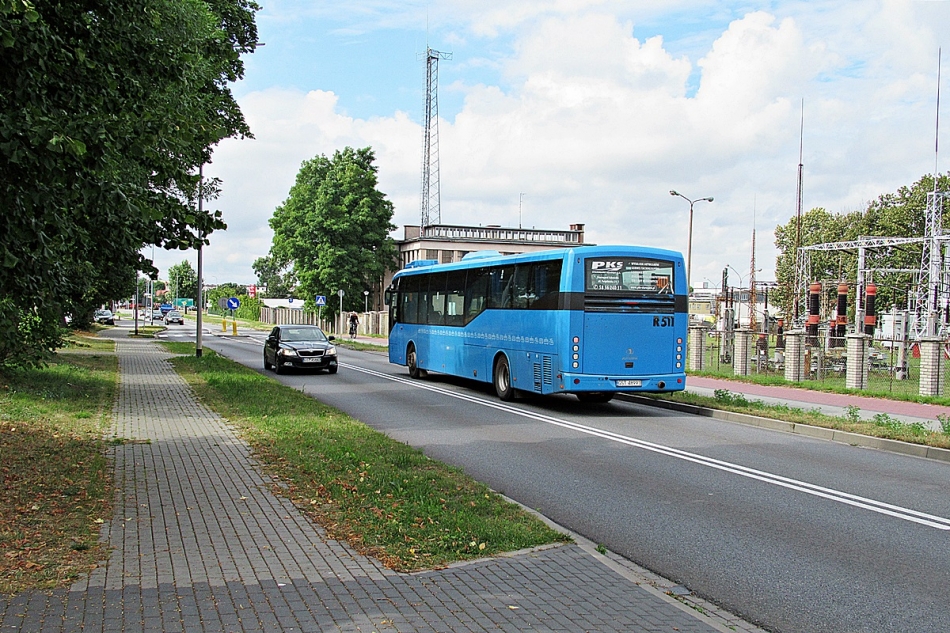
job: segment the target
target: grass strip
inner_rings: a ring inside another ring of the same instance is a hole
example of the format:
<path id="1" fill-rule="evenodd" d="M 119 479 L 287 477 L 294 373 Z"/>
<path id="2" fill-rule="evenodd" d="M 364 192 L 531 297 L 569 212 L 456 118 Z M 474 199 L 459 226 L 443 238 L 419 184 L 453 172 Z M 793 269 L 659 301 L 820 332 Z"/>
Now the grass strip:
<path id="1" fill-rule="evenodd" d="M 905 389 L 917 389 L 917 381 L 897 381 L 905 391 L 889 390 L 880 385 L 876 385 L 873 375 L 868 378 L 872 384 L 869 388 L 861 390 L 849 389 L 844 386 L 844 377 L 839 378 L 818 380 L 810 379 L 798 382 L 786 381 L 782 375 L 768 374 L 751 374 L 744 376 L 736 376 L 730 373 L 720 373 L 713 370 L 689 371 L 688 376 L 706 377 L 743 383 L 750 383 L 768 386 L 780 386 L 847 395 L 852 395 L 918 403 L 950 406 L 950 396 L 923 396 Z"/>
<path id="2" fill-rule="evenodd" d="M 43 368 L 21 368 L 0 376 L 0 531 L 0 594 L 14 594 L 29 589 L 48 589 L 67 584 L 95 567 L 106 556 L 104 546 L 98 542 L 100 524 L 112 516 L 112 474 L 107 459 L 104 435 L 109 427 L 116 390 L 117 360 L 113 354 L 89 354 L 87 350 L 99 346 L 80 337 L 71 347 L 84 352 L 59 354 Z"/>
<path id="3" fill-rule="evenodd" d="M 878 413 L 869 420 L 860 419 L 860 409 L 853 406 L 846 407 L 846 415 L 834 416 L 796 407 L 768 404 L 756 399 L 748 399 L 744 394 L 731 392 L 724 389 L 716 389 L 713 397 L 687 392 L 678 392 L 651 397 L 715 409 L 762 416 L 783 421 L 845 431 L 865 435 L 941 448 L 950 448 L 950 421 L 942 417 L 938 420 L 942 428 L 941 432 L 929 430 L 920 423 L 906 423 L 885 413 Z"/>
<path id="4" fill-rule="evenodd" d="M 97 338 L 97 333 L 103 330 L 112 329 L 108 326 L 103 326 L 96 324 L 89 325 L 89 330 L 79 330 L 71 331 L 69 335 L 66 339 L 66 343 L 62 350 L 69 352 L 96 352 L 115 353 L 115 341 L 110 339 Z"/>
<path id="5" fill-rule="evenodd" d="M 400 443 L 354 419 L 272 379 L 209 351 L 196 359 L 192 343 L 167 344 L 172 353 L 186 354 L 172 359 L 177 370 L 191 385 L 202 402 L 234 424 L 268 471 L 289 485 L 275 487 L 275 492 L 286 495 L 334 539 L 346 541 L 359 552 L 376 557 L 392 570 L 407 571 L 442 567 L 452 563 L 557 542 L 567 542 L 571 540 L 458 470 L 426 457 L 421 451 Z"/>

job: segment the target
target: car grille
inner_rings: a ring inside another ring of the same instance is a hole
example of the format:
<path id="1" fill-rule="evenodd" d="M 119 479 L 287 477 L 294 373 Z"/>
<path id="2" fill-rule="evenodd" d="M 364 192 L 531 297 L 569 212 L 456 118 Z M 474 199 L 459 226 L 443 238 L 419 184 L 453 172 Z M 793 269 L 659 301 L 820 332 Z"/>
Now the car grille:
<path id="1" fill-rule="evenodd" d="M 298 355 L 301 357 L 316 357 L 323 356 L 325 350 L 306 349 L 304 350 L 298 350 Z"/>

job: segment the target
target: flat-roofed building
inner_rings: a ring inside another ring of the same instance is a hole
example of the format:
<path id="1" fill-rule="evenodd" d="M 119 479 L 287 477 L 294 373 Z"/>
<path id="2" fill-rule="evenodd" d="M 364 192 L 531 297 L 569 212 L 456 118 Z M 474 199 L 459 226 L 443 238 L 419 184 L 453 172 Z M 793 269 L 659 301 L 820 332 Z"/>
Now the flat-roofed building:
<path id="1" fill-rule="evenodd" d="M 584 245 L 584 224 L 572 224 L 568 230 L 556 230 L 500 227 L 496 225 L 479 226 L 443 225 L 426 226 L 424 232 L 419 225 L 404 225 L 404 239 L 396 241 L 399 254 L 399 268 L 417 260 L 435 260 L 441 263 L 450 263 L 458 261 L 469 252 L 484 250 L 495 250 L 505 255 L 533 252 L 558 248 L 568 248 Z"/>

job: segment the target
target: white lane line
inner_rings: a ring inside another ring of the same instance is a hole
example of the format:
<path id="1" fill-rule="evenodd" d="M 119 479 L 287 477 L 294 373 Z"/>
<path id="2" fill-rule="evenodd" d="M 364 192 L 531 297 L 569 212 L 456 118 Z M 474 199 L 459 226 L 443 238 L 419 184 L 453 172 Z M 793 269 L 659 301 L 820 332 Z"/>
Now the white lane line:
<path id="1" fill-rule="evenodd" d="M 929 514 L 805 482 L 692 453 L 671 447 L 649 442 L 542 414 L 524 410 L 499 402 L 494 402 L 467 394 L 455 392 L 430 384 L 388 374 L 341 362 L 342 367 L 413 387 L 434 392 L 468 402 L 601 438 L 701 465 L 811 495 L 942 530 L 950 531 L 950 519 Z"/>

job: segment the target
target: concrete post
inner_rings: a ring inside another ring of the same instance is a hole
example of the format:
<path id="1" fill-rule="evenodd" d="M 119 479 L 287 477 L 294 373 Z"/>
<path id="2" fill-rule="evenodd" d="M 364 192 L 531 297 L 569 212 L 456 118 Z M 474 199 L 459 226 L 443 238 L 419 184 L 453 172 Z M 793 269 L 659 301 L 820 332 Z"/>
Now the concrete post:
<path id="1" fill-rule="evenodd" d="M 944 381 L 943 368 L 943 351 L 944 341 L 937 338 L 924 338 L 919 341 L 920 353 L 920 375 L 919 394 L 923 396 L 939 396 L 943 394 Z"/>
<path id="2" fill-rule="evenodd" d="M 703 370 L 705 346 L 706 328 L 697 326 L 690 326 L 688 329 L 688 340 L 687 351 L 688 367 L 689 371 L 699 371 Z"/>
<path id="3" fill-rule="evenodd" d="M 785 367 L 784 374 L 785 380 L 795 382 L 800 382 L 804 380 L 806 375 L 805 360 L 805 332 L 800 330 L 786 332 L 785 337 Z"/>
<path id="4" fill-rule="evenodd" d="M 855 333 L 846 335 L 846 349 L 847 353 L 846 374 L 846 388 L 853 389 L 862 390 L 867 388 L 868 368 L 868 363 L 867 359 L 868 351 L 868 337 L 863 334 Z"/>
<path id="5" fill-rule="evenodd" d="M 750 354 L 753 331 L 743 328 L 736 331 L 735 336 L 735 351 L 733 361 L 734 375 L 739 376 L 749 375 Z"/>

